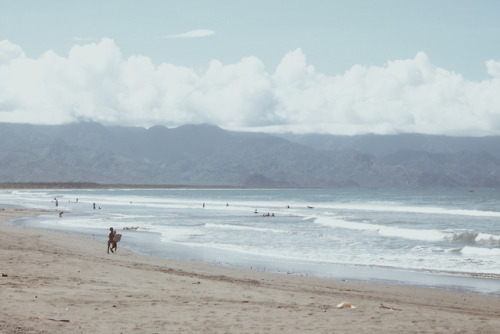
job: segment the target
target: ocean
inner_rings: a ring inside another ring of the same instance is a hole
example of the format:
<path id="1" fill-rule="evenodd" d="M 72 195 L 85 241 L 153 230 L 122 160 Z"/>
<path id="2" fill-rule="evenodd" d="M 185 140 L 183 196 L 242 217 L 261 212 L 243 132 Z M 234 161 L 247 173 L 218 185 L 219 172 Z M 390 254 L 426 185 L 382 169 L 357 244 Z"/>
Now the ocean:
<path id="1" fill-rule="evenodd" d="M 52 213 L 35 218 L 18 220 L 12 224 L 80 234 L 103 242 L 103 253 L 109 227 L 113 227 L 124 236 L 118 246 L 140 253 L 154 256 L 202 262 L 233 267 L 327 278 L 434 287 L 500 296 L 500 190 L 491 189 L 353 190 L 297 189 L 115 189 L 103 190 L 56 189 L 52 190 L 0 190 L 0 204 L 40 209 L 64 211 L 62 218 Z"/>

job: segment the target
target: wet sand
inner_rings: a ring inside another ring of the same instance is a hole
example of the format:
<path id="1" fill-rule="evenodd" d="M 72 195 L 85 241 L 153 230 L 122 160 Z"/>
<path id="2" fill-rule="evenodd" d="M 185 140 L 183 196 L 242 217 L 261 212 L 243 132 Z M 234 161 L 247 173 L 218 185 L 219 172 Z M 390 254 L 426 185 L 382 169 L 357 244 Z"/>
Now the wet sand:
<path id="1" fill-rule="evenodd" d="M 106 254 L 106 244 L 71 234 L 4 225 L 5 221 L 19 217 L 38 215 L 37 211 L 0 207 L 0 334 L 11 333 L 441 333 L 498 333 L 500 329 L 500 298 L 496 297 L 433 289 L 331 280 L 229 268 L 192 262 L 142 256 L 120 248 L 116 254 Z M 357 308 L 336 308 L 343 301 L 349 302 Z"/>

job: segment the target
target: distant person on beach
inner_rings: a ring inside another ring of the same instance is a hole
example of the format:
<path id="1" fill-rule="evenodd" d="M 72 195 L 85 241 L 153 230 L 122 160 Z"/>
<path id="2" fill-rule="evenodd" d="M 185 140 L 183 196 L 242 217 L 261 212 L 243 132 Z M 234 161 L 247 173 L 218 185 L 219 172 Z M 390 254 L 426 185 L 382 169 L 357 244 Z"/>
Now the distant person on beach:
<path id="1" fill-rule="evenodd" d="M 111 226 L 110 228 L 110 232 L 108 235 L 108 246 L 107 253 L 109 254 L 110 249 L 113 254 L 117 249 L 117 244 L 115 240 L 114 242 L 114 238 L 116 234 L 116 232 Z"/>

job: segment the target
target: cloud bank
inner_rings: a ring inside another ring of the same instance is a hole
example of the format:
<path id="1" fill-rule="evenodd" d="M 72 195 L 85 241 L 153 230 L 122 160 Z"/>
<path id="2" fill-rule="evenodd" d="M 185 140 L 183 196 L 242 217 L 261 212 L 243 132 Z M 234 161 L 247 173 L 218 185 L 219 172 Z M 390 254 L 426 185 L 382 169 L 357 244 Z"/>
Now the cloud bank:
<path id="1" fill-rule="evenodd" d="M 390 61 L 383 66 L 354 66 L 341 75 L 331 76 L 317 72 L 300 49 L 288 52 L 274 70 L 268 70 L 259 58 L 247 57 L 234 64 L 225 64 L 213 59 L 203 72 L 166 63 L 155 66 L 147 56 L 137 55 L 124 58 L 119 48 L 112 39 L 103 39 L 99 42 L 73 46 L 66 57 L 48 51 L 36 59 L 28 58 L 21 47 L 5 40 L 0 42 L 0 122 L 16 122 L 46 124 L 57 124 L 86 120 L 110 124 L 147 126 L 159 124 L 174 126 L 190 123 L 210 123 L 229 129 L 277 132 L 352 134 L 376 133 L 381 134 L 408 133 L 442 134 L 461 136 L 500 135 L 500 61 L 490 60 L 485 63 L 491 78 L 480 82 L 467 81 L 459 74 L 434 66 L 427 55 L 421 51 L 412 59 Z"/>

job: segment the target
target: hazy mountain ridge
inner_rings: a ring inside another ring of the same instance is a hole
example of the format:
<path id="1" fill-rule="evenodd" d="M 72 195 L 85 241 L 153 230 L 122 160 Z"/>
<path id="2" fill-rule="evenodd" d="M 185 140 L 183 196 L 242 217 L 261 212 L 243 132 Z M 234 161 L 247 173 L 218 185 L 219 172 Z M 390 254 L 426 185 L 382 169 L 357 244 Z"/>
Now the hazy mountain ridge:
<path id="1" fill-rule="evenodd" d="M 500 136 L 472 137 L 455 137 L 434 135 L 412 134 L 386 135 L 376 135 L 372 134 L 353 136 L 339 136 L 320 134 L 305 134 L 301 135 L 291 134 L 282 134 L 276 136 L 301 144 L 323 150 L 353 150 L 381 157 L 405 150 L 422 151 L 432 153 L 452 153 L 462 151 L 478 152 L 483 151 L 487 152 L 500 159 Z"/>
<path id="2" fill-rule="evenodd" d="M 78 123 L 54 126 L 0 123 L 0 182 L 93 182 L 111 184 L 146 184 L 285 187 L 500 187 L 500 151 L 494 147 L 500 147 L 500 137 L 488 137 L 482 139 L 416 135 L 343 137 L 320 135 L 292 135 L 280 136 L 258 133 L 231 132 L 212 125 L 187 125 L 172 129 L 157 125 L 148 129 L 137 127 L 104 126 L 97 123 Z"/>

